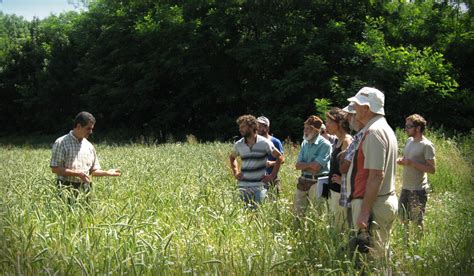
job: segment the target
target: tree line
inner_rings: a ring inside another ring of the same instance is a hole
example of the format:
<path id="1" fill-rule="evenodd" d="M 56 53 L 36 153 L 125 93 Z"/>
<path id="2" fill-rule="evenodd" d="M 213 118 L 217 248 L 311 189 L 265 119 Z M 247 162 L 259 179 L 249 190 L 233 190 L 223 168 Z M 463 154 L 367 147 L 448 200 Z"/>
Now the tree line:
<path id="1" fill-rule="evenodd" d="M 402 125 L 407 114 L 421 113 L 431 124 L 467 132 L 473 127 L 474 55 L 474 29 L 473 12 L 468 2 L 452 1 L 356 1 L 301 0 L 297 1 L 265 0 L 184 1 L 128 0 L 95 0 L 90 2 L 88 9 L 81 13 L 69 12 L 39 20 L 28 21 L 13 15 L 0 14 L 0 122 L 2 135 L 59 133 L 71 127 L 70 119 L 81 110 L 86 110 L 96 115 L 100 131 L 128 135 L 146 134 L 161 138 L 171 135 L 178 137 L 191 133 L 204 140 L 227 139 L 237 134 L 235 120 L 241 114 L 264 115 L 271 119 L 273 132 L 281 137 L 300 137 L 304 118 L 315 112 L 315 99 L 321 99 L 335 106 L 346 106 L 346 100 L 364 86 L 373 86 L 385 92 L 387 120 L 395 127 Z"/>

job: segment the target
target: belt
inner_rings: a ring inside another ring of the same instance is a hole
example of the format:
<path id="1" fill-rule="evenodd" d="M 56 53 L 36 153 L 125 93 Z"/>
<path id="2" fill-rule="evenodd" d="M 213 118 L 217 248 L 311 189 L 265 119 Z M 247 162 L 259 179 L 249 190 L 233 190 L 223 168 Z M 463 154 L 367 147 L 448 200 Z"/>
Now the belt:
<path id="1" fill-rule="evenodd" d="M 328 176 L 328 174 L 314 175 L 304 174 L 300 175 L 305 178 L 310 179 L 316 180 L 320 177 Z"/>
<path id="2" fill-rule="evenodd" d="M 57 183 L 58 185 L 69 186 L 71 186 L 77 189 L 83 185 L 87 184 L 92 185 L 92 182 L 88 183 L 84 182 L 75 182 L 59 180 L 58 178 Z"/>
<path id="3" fill-rule="evenodd" d="M 308 175 L 302 174 L 301 176 L 304 178 L 308 179 L 317 180 L 317 176 L 313 175 Z"/>
<path id="4" fill-rule="evenodd" d="M 80 185 L 83 183 L 81 182 L 75 182 L 60 180 L 58 178 L 57 183 L 57 184 L 66 185 Z"/>
<path id="5" fill-rule="evenodd" d="M 378 197 L 383 197 L 388 196 L 395 195 L 395 191 L 391 191 L 391 192 L 384 194 L 380 194 L 376 196 Z M 351 201 L 353 199 L 363 199 L 363 197 L 352 197 L 352 195 L 350 195 L 348 199 L 348 201 Z"/>

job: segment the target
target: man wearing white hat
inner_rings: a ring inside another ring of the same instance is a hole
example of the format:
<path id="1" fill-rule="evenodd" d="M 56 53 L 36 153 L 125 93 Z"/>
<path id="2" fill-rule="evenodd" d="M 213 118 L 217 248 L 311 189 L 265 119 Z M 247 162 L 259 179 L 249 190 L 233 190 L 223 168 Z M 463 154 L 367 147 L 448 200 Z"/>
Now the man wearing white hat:
<path id="1" fill-rule="evenodd" d="M 283 147 L 281 141 L 277 138 L 269 134 L 270 130 L 270 121 L 266 116 L 261 116 L 257 118 L 258 127 L 257 134 L 262 136 L 270 140 L 278 151 L 282 154 L 284 153 Z M 270 198 L 274 198 L 279 196 L 280 192 L 280 180 L 277 175 L 274 180 L 267 183 L 265 188 L 269 191 Z M 273 170 L 276 163 L 276 158 L 269 153 L 266 168 L 267 166 L 266 172 L 269 176 Z"/>
<path id="2" fill-rule="evenodd" d="M 365 126 L 360 132 L 364 133 L 354 155 L 347 177 L 350 182 L 350 196 L 352 211 L 352 218 L 355 229 L 359 231 L 365 231 L 369 230 L 373 239 L 371 246 L 371 254 L 380 261 L 389 258 L 389 243 L 391 228 L 396 218 L 398 203 L 395 193 L 396 164 L 398 147 L 396 136 L 384 117 L 384 94 L 375 88 L 363 87 L 355 96 L 347 100 L 354 104 L 356 120 Z"/>

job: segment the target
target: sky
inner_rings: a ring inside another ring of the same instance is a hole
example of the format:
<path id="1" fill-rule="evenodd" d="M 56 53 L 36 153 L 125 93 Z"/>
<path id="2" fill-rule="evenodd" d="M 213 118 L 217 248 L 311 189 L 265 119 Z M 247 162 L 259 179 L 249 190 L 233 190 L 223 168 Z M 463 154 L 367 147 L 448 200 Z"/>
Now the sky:
<path id="1" fill-rule="evenodd" d="M 57 15 L 62 12 L 68 11 L 75 10 L 75 6 L 71 3 L 80 1 L 66 0 L 0 0 L 0 10 L 5 14 L 15 14 L 21 16 L 27 20 L 31 20 L 35 17 L 42 19 L 49 16 L 52 13 Z"/>

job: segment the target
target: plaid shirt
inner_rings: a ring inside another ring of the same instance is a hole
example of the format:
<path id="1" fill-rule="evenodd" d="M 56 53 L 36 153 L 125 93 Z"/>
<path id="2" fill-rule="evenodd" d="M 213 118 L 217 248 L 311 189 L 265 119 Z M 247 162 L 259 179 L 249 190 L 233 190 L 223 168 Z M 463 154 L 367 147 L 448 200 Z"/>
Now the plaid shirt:
<path id="1" fill-rule="evenodd" d="M 358 147 L 362 137 L 364 133 L 365 132 L 361 131 L 354 136 L 352 142 L 347 149 L 345 157 L 345 160 L 352 162 L 355 152 Z"/>
<path id="2" fill-rule="evenodd" d="M 364 132 L 361 131 L 356 134 L 353 138 L 353 140 L 346 151 L 345 160 L 352 162 L 356 149 L 357 149 L 362 137 L 363 137 Z M 339 202 L 340 206 L 346 207 L 350 207 L 351 205 L 349 201 L 348 202 L 349 194 L 349 193 L 346 181 L 346 175 L 343 175 L 342 178 L 341 191 L 340 195 L 341 194 Z"/>
<path id="3" fill-rule="evenodd" d="M 57 139 L 53 145 L 52 150 L 52 156 L 50 164 L 51 167 L 59 167 L 83 172 L 88 175 L 93 171 L 100 169 L 100 165 L 93 145 L 86 139 L 79 140 L 73 135 L 73 131 L 70 131 L 69 134 L 63 136 Z M 71 176 L 63 176 L 57 175 L 58 180 L 73 182 L 81 182 L 80 178 Z"/>

